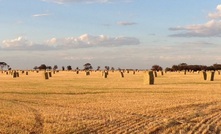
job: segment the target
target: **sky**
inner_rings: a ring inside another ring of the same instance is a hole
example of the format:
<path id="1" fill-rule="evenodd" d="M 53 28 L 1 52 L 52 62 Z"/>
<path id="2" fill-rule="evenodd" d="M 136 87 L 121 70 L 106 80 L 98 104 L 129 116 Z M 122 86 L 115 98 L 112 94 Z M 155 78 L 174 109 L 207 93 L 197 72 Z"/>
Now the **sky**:
<path id="1" fill-rule="evenodd" d="M 219 0 L 206 1 L 198 0 L 119 0 L 0 0 L 0 61 L 5 62 L 10 65 L 12 69 L 32 69 L 36 66 L 43 64 L 50 66 L 58 65 L 59 68 L 70 65 L 74 68 L 78 67 L 83 68 L 84 63 L 90 63 L 94 68 L 108 66 L 116 68 L 149 69 L 156 64 L 162 66 L 163 68 L 182 63 L 202 65 L 211 65 L 217 63 L 221 63 L 221 3 Z"/>

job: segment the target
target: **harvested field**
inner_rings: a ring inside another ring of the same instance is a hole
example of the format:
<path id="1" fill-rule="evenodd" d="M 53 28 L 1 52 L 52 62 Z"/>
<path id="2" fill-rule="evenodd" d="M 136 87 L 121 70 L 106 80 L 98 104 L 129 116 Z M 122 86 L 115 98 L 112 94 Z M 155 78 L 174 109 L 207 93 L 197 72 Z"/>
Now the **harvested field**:
<path id="1" fill-rule="evenodd" d="M 43 72 L 29 72 L 28 75 L 22 74 L 17 78 L 12 78 L 12 76 L 4 73 L 0 73 L 0 133 L 5 134 L 9 133 L 36 134 L 45 133 L 49 134 L 60 133 L 137 133 L 161 134 L 162 133 L 169 134 L 174 133 L 187 134 L 202 134 L 200 133 L 210 134 L 221 133 L 221 76 L 216 73 L 214 81 L 204 81 L 202 71 L 200 74 L 196 73 L 187 73 L 185 76 L 183 72 L 171 72 L 165 73 L 162 77 L 159 72 L 157 79 L 155 77 L 155 85 L 144 84 L 144 72 L 141 71 L 134 74 L 132 72 L 124 74 L 124 78 L 122 78 L 119 72 L 110 72 L 107 78 L 102 77 L 101 72 L 91 72 L 89 76 L 85 76 L 85 72 L 76 73 L 71 71 L 61 71 L 54 74 L 47 80 L 44 79 Z M 210 73 L 208 73 L 208 78 L 210 77 Z"/>

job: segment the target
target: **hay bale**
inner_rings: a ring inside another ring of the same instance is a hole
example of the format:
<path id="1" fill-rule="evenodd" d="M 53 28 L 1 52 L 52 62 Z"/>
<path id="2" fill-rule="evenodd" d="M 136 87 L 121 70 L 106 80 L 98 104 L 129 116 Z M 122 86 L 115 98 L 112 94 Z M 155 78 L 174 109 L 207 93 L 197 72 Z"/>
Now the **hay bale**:
<path id="1" fill-rule="evenodd" d="M 157 71 L 154 71 L 154 76 L 157 77 Z"/>
<path id="2" fill-rule="evenodd" d="M 108 74 L 108 71 L 105 71 L 104 74 L 104 78 L 107 78 Z"/>
<path id="3" fill-rule="evenodd" d="M 153 71 L 150 71 L 148 72 L 149 76 L 149 85 L 153 85 L 154 83 L 154 76 Z M 155 70 L 155 72 L 156 72 L 156 71 Z"/>
<path id="4" fill-rule="evenodd" d="M 90 71 L 86 71 L 86 76 L 89 76 L 90 75 Z"/>
<path id="5" fill-rule="evenodd" d="M 19 72 L 16 72 L 16 77 L 19 77 Z"/>
<path id="6" fill-rule="evenodd" d="M 122 78 L 124 78 L 124 73 L 122 72 L 120 72 Z"/>
<path id="7" fill-rule="evenodd" d="M 213 70 L 211 73 L 211 77 L 210 81 L 214 81 L 215 72 Z"/>
<path id="8" fill-rule="evenodd" d="M 50 78 L 49 77 L 48 72 L 44 72 L 43 75 L 44 73 L 44 77 L 46 80 Z"/>
<path id="9" fill-rule="evenodd" d="M 162 77 L 164 74 L 164 72 L 162 70 L 161 73 Z"/>
<path id="10" fill-rule="evenodd" d="M 48 72 L 49 77 L 52 77 L 52 73 L 50 72 Z"/>
<path id="11" fill-rule="evenodd" d="M 203 76 L 204 80 L 207 80 L 207 75 L 206 71 L 203 71 Z"/>
<path id="12" fill-rule="evenodd" d="M 15 70 L 12 74 L 12 78 L 16 78 L 17 76 L 17 74 Z"/>
<path id="13" fill-rule="evenodd" d="M 133 75 L 135 75 L 135 71 L 133 71 Z"/>

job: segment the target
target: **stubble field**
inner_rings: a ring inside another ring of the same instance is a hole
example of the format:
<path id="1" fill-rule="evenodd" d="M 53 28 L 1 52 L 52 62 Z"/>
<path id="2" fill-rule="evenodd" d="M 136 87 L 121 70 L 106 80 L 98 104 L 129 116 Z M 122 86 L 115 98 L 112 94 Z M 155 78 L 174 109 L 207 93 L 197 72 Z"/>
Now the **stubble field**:
<path id="1" fill-rule="evenodd" d="M 198 134 L 217 134 L 221 133 L 221 75 L 215 74 L 215 81 L 204 81 L 202 77 L 202 73 L 188 73 L 185 75 L 181 72 L 169 72 L 161 76 L 159 72 L 157 79 L 155 77 L 155 85 L 149 85 L 144 83 L 144 72 L 126 73 L 124 78 L 121 77 L 119 72 L 109 72 L 108 78 L 103 78 L 100 72 L 92 72 L 90 76 L 85 76 L 85 72 L 76 73 L 72 71 L 61 71 L 52 76 L 48 81 L 44 79 L 42 73 L 30 72 L 28 76 L 21 74 L 19 78 L 12 78 L 12 76 L 0 72 L 0 134 L 38 134 L 42 133 L 49 134 L 90 133 L 142 133 L 159 134 L 163 133 Z"/>

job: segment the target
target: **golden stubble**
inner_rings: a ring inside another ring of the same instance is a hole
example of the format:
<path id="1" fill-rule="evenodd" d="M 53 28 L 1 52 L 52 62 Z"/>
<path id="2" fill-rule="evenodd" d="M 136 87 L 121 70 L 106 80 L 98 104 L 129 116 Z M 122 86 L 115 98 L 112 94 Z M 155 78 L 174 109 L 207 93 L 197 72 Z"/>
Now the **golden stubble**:
<path id="1" fill-rule="evenodd" d="M 42 71 L 38 73 L 30 71 L 28 75 L 22 74 L 17 78 L 13 78 L 9 75 L 0 73 L 0 133 L 93 133 L 184 133 L 219 133 L 221 129 L 221 76 L 215 73 L 215 81 L 204 81 L 202 73 L 193 73 L 188 72 L 185 76 L 183 72 L 166 72 L 162 77 L 159 71 L 154 85 L 150 85 L 145 82 L 147 78 L 147 73 L 141 71 L 134 74 L 125 72 L 122 79 L 120 72 L 109 72 L 107 78 L 102 77 L 102 72 L 92 72 L 87 77 L 83 71 L 78 73 L 71 71 L 61 71 L 52 75 L 48 80 L 44 79 Z"/>

